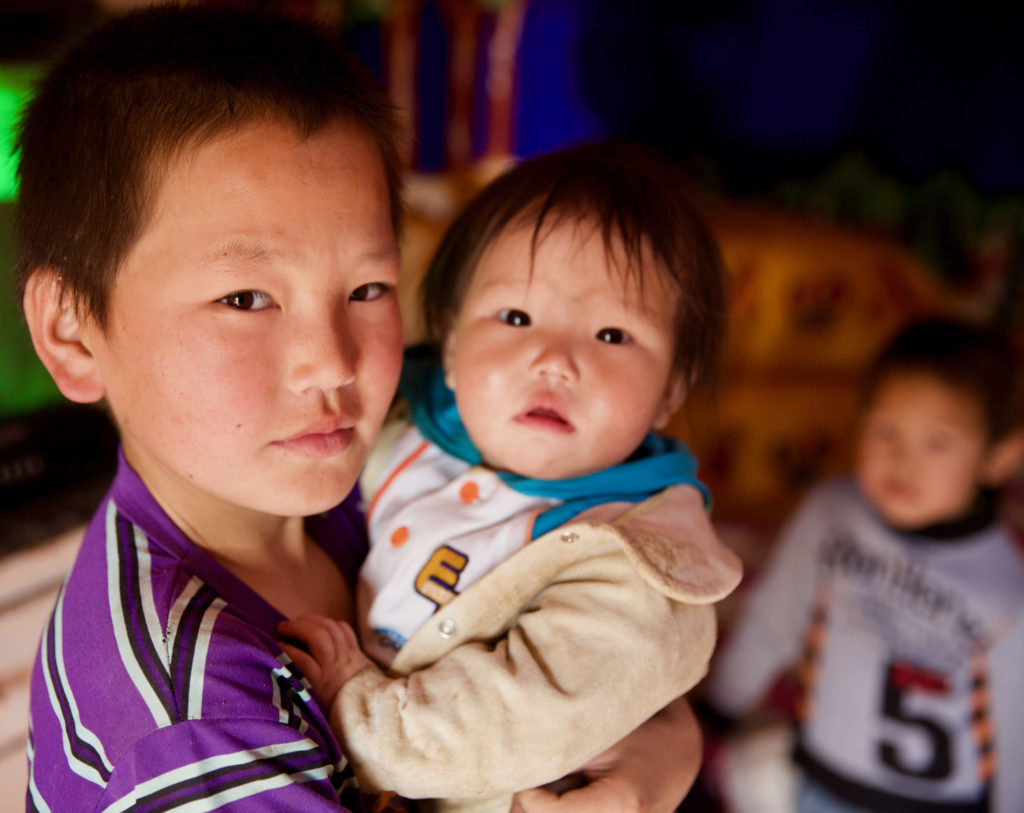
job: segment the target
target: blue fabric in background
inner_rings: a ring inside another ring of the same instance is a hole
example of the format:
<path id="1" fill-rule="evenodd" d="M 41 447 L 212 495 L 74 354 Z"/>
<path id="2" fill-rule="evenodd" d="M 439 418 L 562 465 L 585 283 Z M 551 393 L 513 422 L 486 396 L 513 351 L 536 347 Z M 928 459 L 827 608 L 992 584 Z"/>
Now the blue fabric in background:
<path id="1" fill-rule="evenodd" d="M 791 177 L 815 173 L 852 148 L 908 184 L 944 168 L 960 170 L 981 193 L 995 195 L 1024 190 L 1024 96 L 1017 87 L 1024 72 L 1024 16 L 1010 4 L 942 4 L 880 0 L 728 0 L 716 3 L 689 3 L 667 0 L 533 0 L 528 3 L 520 45 L 514 142 L 516 155 L 528 157 L 581 140 L 612 136 L 650 143 L 673 159 L 710 155 L 730 194 L 741 195 Z M 435 3 L 426 2 L 421 13 L 418 73 L 420 109 L 416 138 L 416 166 L 422 170 L 443 170 L 448 41 Z M 379 30 L 362 26 L 349 31 L 350 44 L 383 77 Z M 476 115 L 475 147 L 482 150 L 484 117 Z M 492 27 L 486 19 L 480 28 L 484 47 Z"/>

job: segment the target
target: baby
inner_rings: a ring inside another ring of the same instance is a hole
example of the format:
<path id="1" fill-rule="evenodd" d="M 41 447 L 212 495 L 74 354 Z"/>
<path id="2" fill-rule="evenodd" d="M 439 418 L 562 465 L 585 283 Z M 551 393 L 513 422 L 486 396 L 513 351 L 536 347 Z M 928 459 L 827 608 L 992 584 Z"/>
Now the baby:
<path id="1" fill-rule="evenodd" d="M 372 546 L 359 578 L 358 612 L 360 639 L 379 667 L 359 652 L 352 630 L 343 623 L 309 615 L 281 625 L 281 632 L 306 642 L 309 651 L 287 648 L 324 702 L 362 784 L 415 797 L 445 797 L 447 808 L 508 810 L 510 793 L 570 774 L 695 684 L 704 675 L 715 641 L 714 603 L 729 593 L 741 578 L 738 559 L 715 538 L 706 514 L 707 491 L 696 479 L 696 462 L 683 445 L 655 435 L 714 365 L 724 322 L 723 267 L 714 239 L 695 211 L 678 170 L 637 147 L 607 144 L 585 146 L 523 162 L 482 191 L 449 229 L 424 280 L 425 323 L 438 353 L 408 352 L 401 387 L 409 413 L 387 425 L 361 479 Z"/>

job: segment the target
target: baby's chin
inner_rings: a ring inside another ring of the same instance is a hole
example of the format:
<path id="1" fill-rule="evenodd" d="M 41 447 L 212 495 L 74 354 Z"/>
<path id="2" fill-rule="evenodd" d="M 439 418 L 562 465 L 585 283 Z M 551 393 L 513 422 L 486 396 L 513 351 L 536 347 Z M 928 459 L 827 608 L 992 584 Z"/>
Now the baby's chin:
<path id="1" fill-rule="evenodd" d="M 633 444 L 621 441 L 603 444 L 588 440 L 585 433 L 544 434 L 526 431 L 517 431 L 502 435 L 494 433 L 484 437 L 469 430 L 469 437 L 480 454 L 483 464 L 492 470 L 538 480 L 565 480 L 584 476 L 602 471 L 625 461 L 642 442 L 644 437 L 637 438 Z"/>
<path id="2" fill-rule="evenodd" d="M 586 448 L 572 448 L 563 443 L 557 444 L 561 447 L 550 450 L 542 444 L 523 444 L 488 451 L 477 443 L 484 466 L 495 471 L 505 472 L 536 480 L 567 480 L 602 471 L 625 461 L 628 456 L 624 454 L 621 458 L 614 458 L 614 451 L 603 447 L 593 448 L 590 443 Z"/>
<path id="3" fill-rule="evenodd" d="M 526 478 L 540 480 L 564 480 L 587 475 L 600 470 L 605 467 L 598 465 L 586 465 L 591 461 L 585 461 L 581 463 L 571 463 L 562 459 L 553 461 L 534 458 L 522 459 L 506 456 L 497 455 L 483 457 L 483 464 L 492 470 L 512 474 Z"/>

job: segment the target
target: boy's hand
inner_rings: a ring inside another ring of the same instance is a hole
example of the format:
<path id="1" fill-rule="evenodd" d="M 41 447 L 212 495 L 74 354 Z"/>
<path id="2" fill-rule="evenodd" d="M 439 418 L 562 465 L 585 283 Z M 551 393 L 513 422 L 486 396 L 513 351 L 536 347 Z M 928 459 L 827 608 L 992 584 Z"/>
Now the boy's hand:
<path id="1" fill-rule="evenodd" d="M 278 624 L 278 632 L 284 636 L 296 639 L 305 644 L 308 652 L 283 642 L 281 647 L 295 663 L 309 682 L 325 707 L 329 708 L 343 685 L 357 673 L 373 664 L 359 647 L 356 636 L 350 625 L 343 621 L 331 619 L 310 613 Z"/>
<path id="2" fill-rule="evenodd" d="M 584 786 L 559 794 L 544 787 L 516 793 L 512 813 L 612 813 L 626 811 L 634 813 L 670 813 L 680 804 L 695 780 L 702 757 L 702 739 L 696 720 L 685 698 L 679 698 L 580 770 Z"/>

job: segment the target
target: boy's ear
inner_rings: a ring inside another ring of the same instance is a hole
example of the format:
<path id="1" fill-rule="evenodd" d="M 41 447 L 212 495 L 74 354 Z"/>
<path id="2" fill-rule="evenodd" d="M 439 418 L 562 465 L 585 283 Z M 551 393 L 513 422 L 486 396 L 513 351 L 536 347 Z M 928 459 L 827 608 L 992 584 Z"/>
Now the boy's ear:
<path id="1" fill-rule="evenodd" d="M 654 416 L 653 428 L 657 430 L 663 429 L 685 400 L 688 391 L 688 387 L 685 378 L 682 374 L 674 372 L 670 378 Z"/>
<path id="2" fill-rule="evenodd" d="M 984 485 L 995 487 L 1001 486 L 1015 474 L 1024 464 L 1024 428 L 1015 431 L 993 445 L 990 449 L 983 464 L 981 476 Z"/>
<path id="3" fill-rule="evenodd" d="M 70 298 L 63 290 L 56 272 L 51 269 L 39 269 L 28 278 L 23 301 L 24 312 L 35 351 L 62 393 L 73 402 L 86 403 L 99 401 L 106 393 L 94 356 L 82 339 L 80 319 Z"/>

